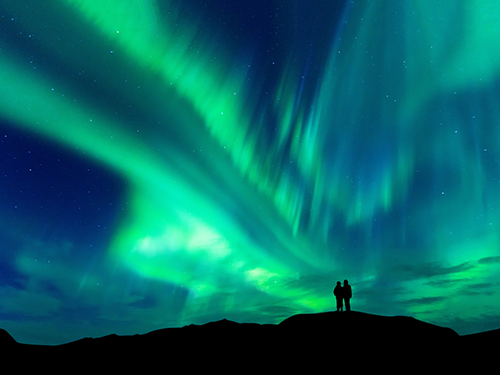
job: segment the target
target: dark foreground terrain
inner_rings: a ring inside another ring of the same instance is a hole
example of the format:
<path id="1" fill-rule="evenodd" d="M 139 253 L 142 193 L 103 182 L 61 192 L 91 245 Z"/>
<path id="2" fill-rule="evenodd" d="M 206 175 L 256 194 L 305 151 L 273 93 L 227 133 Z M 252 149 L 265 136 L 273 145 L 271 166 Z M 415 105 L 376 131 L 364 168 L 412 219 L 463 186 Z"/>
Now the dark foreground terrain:
<path id="1" fill-rule="evenodd" d="M 191 325 L 180 328 L 167 328 L 141 335 L 125 336 L 110 335 L 100 338 L 86 338 L 63 345 L 51 346 L 29 345 L 18 343 L 4 330 L 0 330 L 0 344 L 4 367 L 9 368 L 14 362 L 17 371 L 46 368 L 63 372 L 71 372 L 85 370 L 95 372 L 121 371 L 146 373 L 150 371 L 165 373 L 185 373 L 214 370 L 220 373 L 246 373 L 252 370 L 262 373 L 280 372 L 309 373 L 376 371 L 382 369 L 400 373 L 414 372 L 419 369 L 432 371 L 467 370 L 494 365 L 500 330 L 465 336 L 459 336 L 455 331 L 403 316 L 387 317 L 352 311 L 341 313 L 333 312 L 295 315 L 276 325 L 246 323 L 242 324 L 226 320 L 208 323 L 200 326 Z"/>

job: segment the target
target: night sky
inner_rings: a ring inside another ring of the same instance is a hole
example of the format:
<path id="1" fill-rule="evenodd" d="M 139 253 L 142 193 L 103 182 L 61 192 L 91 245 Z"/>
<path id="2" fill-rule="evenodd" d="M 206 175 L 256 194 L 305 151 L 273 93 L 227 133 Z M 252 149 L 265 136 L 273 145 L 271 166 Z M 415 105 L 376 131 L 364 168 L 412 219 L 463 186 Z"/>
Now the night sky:
<path id="1" fill-rule="evenodd" d="M 264 0 L 1 0 L 0 7 L 0 324 L 20 343 L 59 344 L 91 336 L 145 333 L 156 329 L 204 323 L 225 318 L 236 322 L 277 323 L 294 314 L 336 310 L 332 289 L 338 280 L 348 279 L 353 288 L 352 310 L 384 315 L 407 315 L 466 334 L 500 327 L 500 23 L 500 3 L 496 0 Z"/>

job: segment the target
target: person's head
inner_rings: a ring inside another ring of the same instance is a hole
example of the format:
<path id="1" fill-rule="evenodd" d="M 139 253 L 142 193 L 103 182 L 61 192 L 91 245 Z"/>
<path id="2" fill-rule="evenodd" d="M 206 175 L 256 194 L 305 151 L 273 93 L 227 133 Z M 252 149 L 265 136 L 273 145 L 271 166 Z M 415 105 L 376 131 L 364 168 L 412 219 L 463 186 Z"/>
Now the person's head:
<path id="1" fill-rule="evenodd" d="M 348 281 L 346 278 L 344 281 L 344 286 L 347 285 L 348 285 Z"/>
<path id="2" fill-rule="evenodd" d="M 341 282 L 339 281 L 337 281 L 337 286 L 340 286 L 341 284 Z"/>

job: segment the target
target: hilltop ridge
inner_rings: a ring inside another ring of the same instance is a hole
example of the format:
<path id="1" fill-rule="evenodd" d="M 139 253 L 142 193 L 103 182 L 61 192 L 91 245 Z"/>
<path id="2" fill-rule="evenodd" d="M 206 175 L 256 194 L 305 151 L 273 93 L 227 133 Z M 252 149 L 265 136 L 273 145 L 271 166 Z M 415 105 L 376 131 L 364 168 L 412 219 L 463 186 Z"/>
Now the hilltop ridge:
<path id="1" fill-rule="evenodd" d="M 56 363 L 61 358 L 71 358 L 84 366 L 99 363 L 115 367 L 137 366 L 147 358 L 161 358 L 201 368 L 217 366 L 234 361 L 255 366 L 265 365 L 280 370 L 307 365 L 314 369 L 334 365 L 340 358 L 342 363 L 357 367 L 372 366 L 376 363 L 390 365 L 393 359 L 412 361 L 422 365 L 431 362 L 449 367 L 458 355 L 487 347 L 482 335 L 459 336 L 453 329 L 438 326 L 405 316 L 383 316 L 354 311 L 294 315 L 277 324 L 238 323 L 224 319 L 202 325 L 190 325 L 179 328 L 166 328 L 139 335 L 120 336 L 113 334 L 98 338 L 84 338 L 70 343 L 52 346 L 18 344 L 4 329 L 0 331 L 0 343 L 3 348 L 31 358 L 39 358 L 41 363 Z M 500 335 L 499 330 L 486 333 L 489 340 Z"/>

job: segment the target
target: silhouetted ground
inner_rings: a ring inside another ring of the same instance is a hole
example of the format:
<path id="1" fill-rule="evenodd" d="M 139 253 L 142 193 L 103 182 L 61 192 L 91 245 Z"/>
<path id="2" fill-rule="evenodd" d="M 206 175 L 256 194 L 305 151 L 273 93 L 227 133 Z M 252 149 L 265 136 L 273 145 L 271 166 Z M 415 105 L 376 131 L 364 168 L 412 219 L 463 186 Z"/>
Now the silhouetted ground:
<path id="1" fill-rule="evenodd" d="M 107 371 L 139 371 L 143 373 L 150 370 L 174 373 L 210 370 L 226 373 L 242 373 L 252 369 L 264 373 L 290 371 L 297 373 L 317 373 L 343 371 L 374 371 L 382 369 L 404 373 L 418 369 L 437 371 L 464 370 L 470 366 L 475 369 L 493 362 L 495 346 L 489 344 L 498 342 L 500 330 L 465 336 L 459 336 L 455 331 L 403 316 L 388 317 L 352 311 L 294 315 L 277 325 L 242 324 L 226 320 L 208 323 L 200 326 L 192 325 L 179 328 L 160 329 L 143 335 L 123 336 L 111 335 L 100 338 L 87 338 L 63 345 L 45 346 L 18 344 L 5 330 L 0 330 L 0 344 L 5 358 L 24 358 L 18 369 L 45 368 L 66 372 L 78 370 Z"/>

